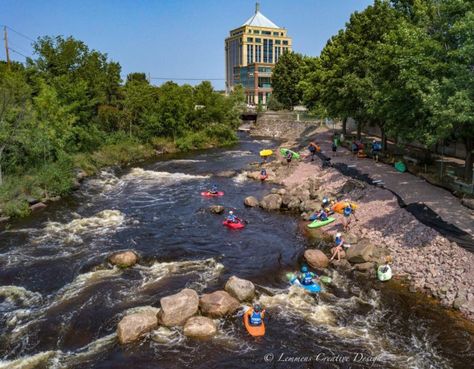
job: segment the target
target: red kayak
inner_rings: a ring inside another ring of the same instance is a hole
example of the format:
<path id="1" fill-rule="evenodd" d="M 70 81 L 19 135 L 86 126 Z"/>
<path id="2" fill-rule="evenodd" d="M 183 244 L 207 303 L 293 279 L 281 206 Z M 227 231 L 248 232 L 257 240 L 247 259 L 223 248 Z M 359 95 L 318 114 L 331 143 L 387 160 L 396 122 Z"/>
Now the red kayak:
<path id="1" fill-rule="evenodd" d="M 244 223 L 241 221 L 240 220 L 236 223 L 226 220 L 225 219 L 222 224 L 230 228 L 235 229 L 241 229 L 245 227 Z"/>
<path id="2" fill-rule="evenodd" d="M 224 194 L 224 192 L 220 191 L 219 192 L 212 194 L 214 193 L 206 192 L 201 192 L 201 195 L 207 197 L 216 197 L 223 196 Z"/>
<path id="3" fill-rule="evenodd" d="M 262 176 L 261 174 L 260 176 L 260 180 L 263 181 L 267 179 L 268 177 L 268 175 Z"/>

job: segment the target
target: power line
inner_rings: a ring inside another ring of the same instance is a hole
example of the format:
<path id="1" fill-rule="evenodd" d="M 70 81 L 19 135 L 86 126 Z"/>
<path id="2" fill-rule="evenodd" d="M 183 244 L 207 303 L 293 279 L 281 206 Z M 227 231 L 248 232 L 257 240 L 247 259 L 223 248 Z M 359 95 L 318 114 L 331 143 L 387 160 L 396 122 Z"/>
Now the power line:
<path id="1" fill-rule="evenodd" d="M 29 58 L 29 56 L 27 56 L 21 53 L 10 47 L 8 47 L 8 51 L 9 50 L 26 58 Z"/>
<path id="2" fill-rule="evenodd" d="M 27 36 L 20 32 L 6 25 L 7 28 L 20 36 L 33 42 L 35 42 L 37 41 L 31 38 L 32 37 Z"/>

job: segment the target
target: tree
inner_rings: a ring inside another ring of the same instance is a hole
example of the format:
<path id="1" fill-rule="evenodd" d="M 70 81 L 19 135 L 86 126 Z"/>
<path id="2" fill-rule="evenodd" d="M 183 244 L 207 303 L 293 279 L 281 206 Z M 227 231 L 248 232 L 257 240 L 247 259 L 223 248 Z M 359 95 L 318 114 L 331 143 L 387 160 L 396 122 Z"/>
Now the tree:
<path id="1" fill-rule="evenodd" d="M 273 93 L 274 97 L 287 109 L 293 109 L 293 107 L 301 102 L 302 98 L 302 92 L 298 85 L 302 79 L 303 75 L 303 57 L 299 54 L 292 52 L 285 52 L 280 57 L 273 70 L 271 82 L 272 83 Z"/>

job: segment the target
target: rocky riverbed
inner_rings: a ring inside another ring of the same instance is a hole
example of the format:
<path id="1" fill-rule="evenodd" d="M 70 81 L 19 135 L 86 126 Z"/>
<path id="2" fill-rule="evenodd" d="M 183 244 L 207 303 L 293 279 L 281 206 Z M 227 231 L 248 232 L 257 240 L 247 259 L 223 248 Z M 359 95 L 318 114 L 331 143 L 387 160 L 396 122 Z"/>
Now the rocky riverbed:
<path id="1" fill-rule="evenodd" d="M 439 234 L 436 230 L 424 225 L 405 209 L 400 207 L 396 197 L 388 190 L 347 177 L 334 168 L 324 166 L 322 160 L 293 162 L 289 165 L 280 157 L 265 165 L 271 181 L 282 186 L 259 200 L 250 197 L 245 199 L 245 204 L 249 206 L 258 206 L 270 210 L 286 210 L 300 212 L 303 219 L 319 208 L 323 196 L 354 201 L 359 205 L 356 212 L 358 221 L 352 223 L 349 232 L 343 235 L 352 246 L 351 253 L 355 253 L 362 257 L 348 258 L 332 264 L 336 267 L 348 271 L 365 272 L 374 277 L 376 266 L 384 262 L 387 255 L 392 257 L 392 267 L 395 278 L 408 282 L 410 290 L 423 292 L 436 298 L 446 307 L 457 309 L 470 320 L 474 319 L 474 255 Z M 272 137 L 277 137 L 286 140 L 280 146 L 296 148 L 301 147 L 319 132 L 315 126 L 304 129 L 299 128 L 295 131 L 279 129 L 271 132 L 271 126 L 268 122 L 254 132 L 259 135 L 265 133 Z M 329 238 L 337 232 L 342 231 L 341 218 L 317 231 L 321 237 Z M 247 173 L 247 177 L 258 179 L 259 171 Z M 319 261 L 325 258 L 318 254 Z"/>

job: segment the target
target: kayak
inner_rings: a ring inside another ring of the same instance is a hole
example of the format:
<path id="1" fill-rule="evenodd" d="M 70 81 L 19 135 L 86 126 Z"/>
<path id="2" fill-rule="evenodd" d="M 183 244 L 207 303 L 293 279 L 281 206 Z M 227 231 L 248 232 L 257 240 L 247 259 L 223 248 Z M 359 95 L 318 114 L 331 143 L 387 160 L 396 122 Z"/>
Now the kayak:
<path id="1" fill-rule="evenodd" d="M 287 152 L 289 152 L 291 153 L 293 158 L 298 159 L 300 158 L 300 154 L 297 153 L 291 150 L 285 148 L 281 148 L 280 151 L 281 155 L 285 156 L 286 158 Z"/>
<path id="2" fill-rule="evenodd" d="M 353 210 L 357 209 L 358 206 L 355 203 L 351 202 L 344 201 L 340 201 L 333 205 L 332 210 L 337 213 L 341 214 L 344 212 L 344 208 L 347 207 L 347 203 L 348 205 L 349 203 Z"/>
<path id="3" fill-rule="evenodd" d="M 388 265 L 382 265 L 378 267 L 377 272 L 377 278 L 381 281 L 387 281 L 391 279 L 392 277 L 392 271 L 390 266 Z M 386 270 L 385 271 L 382 269 L 386 268 Z"/>
<path id="4" fill-rule="evenodd" d="M 243 316 L 243 319 L 245 327 L 247 331 L 251 336 L 256 337 L 260 337 L 265 335 L 265 325 L 263 321 L 261 325 L 255 326 L 256 325 L 251 325 L 249 321 L 251 312 L 252 309 L 248 309 Z"/>
<path id="5" fill-rule="evenodd" d="M 240 221 L 236 222 L 238 223 L 231 222 L 227 220 L 224 220 L 222 224 L 232 229 L 241 229 L 245 227 L 244 223 Z"/>
<path id="6" fill-rule="evenodd" d="M 295 274 L 291 273 L 288 276 L 290 280 L 290 284 L 299 286 L 303 288 L 311 293 L 319 293 L 321 290 L 321 286 L 317 283 L 313 282 L 312 284 L 308 285 L 303 285 L 298 279 Z"/>
<path id="7" fill-rule="evenodd" d="M 309 228 L 318 228 L 324 226 L 333 222 L 334 220 L 335 222 L 335 218 L 331 217 L 328 218 L 328 219 L 324 221 L 316 220 L 309 224 L 308 225 Z"/>
<path id="8" fill-rule="evenodd" d="M 395 163 L 394 166 L 397 171 L 402 172 L 402 173 L 406 171 L 406 166 L 403 162 L 399 161 Z"/>
<path id="9" fill-rule="evenodd" d="M 262 175 L 260 175 L 260 180 L 263 181 L 267 179 L 268 178 L 268 174 L 264 176 Z"/>
<path id="10" fill-rule="evenodd" d="M 273 151 L 269 149 L 264 149 L 266 150 L 261 150 L 259 154 L 260 154 L 261 157 L 271 156 L 273 153 Z"/>
<path id="11" fill-rule="evenodd" d="M 211 193 L 207 191 L 205 192 L 201 192 L 201 195 L 207 197 L 216 197 L 223 196 L 224 194 L 224 192 L 220 191 L 214 194 Z"/>

